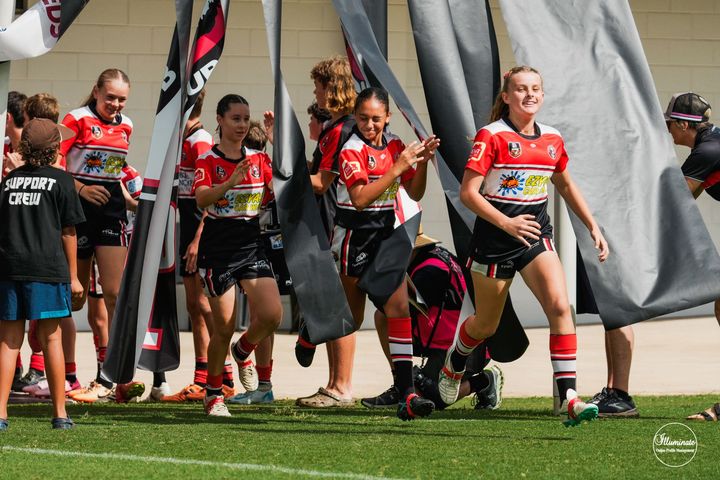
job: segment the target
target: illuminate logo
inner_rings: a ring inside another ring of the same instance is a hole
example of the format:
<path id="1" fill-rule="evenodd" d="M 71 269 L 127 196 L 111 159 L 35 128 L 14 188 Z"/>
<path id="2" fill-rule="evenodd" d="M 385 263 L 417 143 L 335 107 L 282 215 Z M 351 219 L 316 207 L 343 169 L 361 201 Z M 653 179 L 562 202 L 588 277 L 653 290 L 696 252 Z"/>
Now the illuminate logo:
<path id="1" fill-rule="evenodd" d="M 674 468 L 685 466 L 693 460 L 697 452 L 698 444 L 697 438 L 692 429 L 686 425 L 681 423 L 674 422 L 663 425 L 656 433 L 653 439 L 653 451 L 656 457 L 663 465 Z"/>

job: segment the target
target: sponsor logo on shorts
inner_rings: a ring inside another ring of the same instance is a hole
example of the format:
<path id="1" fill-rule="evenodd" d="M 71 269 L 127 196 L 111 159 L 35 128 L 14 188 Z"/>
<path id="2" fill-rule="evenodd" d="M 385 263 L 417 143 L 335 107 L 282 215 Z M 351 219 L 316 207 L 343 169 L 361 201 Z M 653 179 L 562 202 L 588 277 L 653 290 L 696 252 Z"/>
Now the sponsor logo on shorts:
<path id="1" fill-rule="evenodd" d="M 102 130 L 99 126 L 95 125 L 91 126 L 91 133 L 94 138 L 98 139 L 102 138 L 103 134 Z"/>
<path id="2" fill-rule="evenodd" d="M 120 233 L 115 231 L 112 229 L 103 229 L 101 233 L 104 235 L 116 237 L 119 237 Z"/>
<path id="3" fill-rule="evenodd" d="M 514 158 L 518 158 L 522 153 L 522 151 L 521 146 L 519 142 L 509 142 L 508 145 L 508 151 L 510 156 Z"/>
<path id="4" fill-rule="evenodd" d="M 255 262 L 254 267 L 257 271 L 264 270 L 271 270 L 269 263 L 265 260 L 259 260 Z"/>
<path id="5" fill-rule="evenodd" d="M 80 236 L 79 238 L 78 236 L 77 243 L 78 247 L 83 247 L 88 245 L 89 243 L 89 238 L 86 236 Z"/>
<path id="6" fill-rule="evenodd" d="M 358 266 L 363 264 L 367 262 L 368 258 L 368 254 L 365 252 L 360 252 L 362 253 L 358 254 L 353 263 L 353 266 Z"/>

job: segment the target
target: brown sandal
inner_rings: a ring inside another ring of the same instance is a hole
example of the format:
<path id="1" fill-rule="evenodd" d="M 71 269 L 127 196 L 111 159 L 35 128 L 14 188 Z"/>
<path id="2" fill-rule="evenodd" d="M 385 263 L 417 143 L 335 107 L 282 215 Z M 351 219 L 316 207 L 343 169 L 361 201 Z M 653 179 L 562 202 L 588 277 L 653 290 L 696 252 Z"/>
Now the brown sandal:
<path id="1" fill-rule="evenodd" d="M 336 395 L 322 387 L 320 387 L 317 393 L 309 397 L 301 398 L 296 401 L 297 405 L 302 407 L 317 408 L 324 408 L 347 407 L 354 406 L 356 402 L 352 399 L 344 399 Z"/>
<path id="2" fill-rule="evenodd" d="M 705 421 L 716 422 L 720 419 L 720 403 L 715 403 L 714 405 L 705 411 L 698 412 L 698 413 L 687 417 L 686 419 L 689 420 Z"/>

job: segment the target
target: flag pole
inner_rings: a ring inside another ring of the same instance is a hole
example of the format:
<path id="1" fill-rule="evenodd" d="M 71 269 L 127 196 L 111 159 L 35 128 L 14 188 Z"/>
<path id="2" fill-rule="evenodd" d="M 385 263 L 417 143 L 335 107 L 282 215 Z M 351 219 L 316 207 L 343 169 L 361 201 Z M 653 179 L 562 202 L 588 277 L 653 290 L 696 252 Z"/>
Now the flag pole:
<path id="1" fill-rule="evenodd" d="M 6 129 L 7 99 L 9 91 L 10 73 L 10 61 L 0 63 L 0 110 L 0 137 L 4 139 Z M 6 26 L 12 23 L 15 6 L 15 0 L 0 0 L 0 26 Z M 0 172 L 0 179 L 2 176 L 2 172 Z"/>

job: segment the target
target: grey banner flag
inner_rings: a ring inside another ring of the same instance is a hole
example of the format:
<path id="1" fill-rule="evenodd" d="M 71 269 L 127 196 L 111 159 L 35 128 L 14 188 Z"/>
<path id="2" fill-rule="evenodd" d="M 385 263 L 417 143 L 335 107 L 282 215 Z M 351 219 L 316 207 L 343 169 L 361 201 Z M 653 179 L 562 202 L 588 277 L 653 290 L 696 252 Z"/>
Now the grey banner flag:
<path id="1" fill-rule="evenodd" d="M 315 197 L 309 179 L 309 173 L 304 153 L 304 140 L 280 69 L 281 15 L 281 0 L 263 0 L 263 4 L 270 56 L 275 83 L 275 123 L 273 153 L 273 185 L 284 243 L 285 257 L 298 301 L 311 341 L 316 344 L 341 337 L 355 330 L 354 324 L 332 256 Z"/>
<path id="2" fill-rule="evenodd" d="M 569 169 L 609 242 L 611 254 L 607 262 L 599 264 L 589 234 L 578 218 L 570 215 L 603 324 L 610 329 L 707 303 L 720 297 L 720 259 L 676 161 L 650 72 L 628 3 L 622 0 L 595 2 L 571 2 L 564 0 L 499 0 L 517 62 L 537 67 L 544 76 L 545 103 L 539 119 L 559 129 L 564 136 L 570 157 Z"/>

